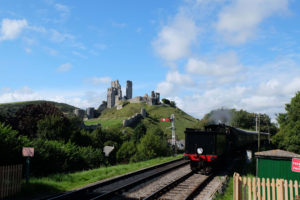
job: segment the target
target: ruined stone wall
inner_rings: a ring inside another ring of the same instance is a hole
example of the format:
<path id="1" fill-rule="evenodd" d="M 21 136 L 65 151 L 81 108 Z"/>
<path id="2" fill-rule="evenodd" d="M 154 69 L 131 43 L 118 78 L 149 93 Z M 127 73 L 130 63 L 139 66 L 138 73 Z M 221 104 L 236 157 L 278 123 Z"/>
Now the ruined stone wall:
<path id="1" fill-rule="evenodd" d="M 131 126 L 137 123 L 142 119 L 145 117 L 146 117 L 146 111 L 143 107 L 141 110 L 141 113 L 136 113 L 136 114 L 132 116 L 127 119 L 123 120 L 123 127 L 126 127 Z"/>

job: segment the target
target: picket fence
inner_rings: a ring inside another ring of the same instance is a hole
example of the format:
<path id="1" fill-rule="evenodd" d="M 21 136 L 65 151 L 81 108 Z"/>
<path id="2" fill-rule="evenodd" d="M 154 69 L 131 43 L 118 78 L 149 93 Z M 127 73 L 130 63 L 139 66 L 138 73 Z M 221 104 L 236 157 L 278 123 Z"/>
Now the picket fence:
<path id="1" fill-rule="evenodd" d="M 233 178 L 233 199 L 236 200 L 293 200 L 300 200 L 298 195 L 299 187 L 298 181 L 291 181 L 293 180 L 288 181 L 283 179 L 276 179 L 275 183 L 274 177 L 270 182 L 270 179 L 260 178 L 252 178 L 241 177 L 238 173 L 234 173 Z"/>
<path id="2" fill-rule="evenodd" d="M 18 192 L 19 192 L 21 188 L 22 172 L 22 165 L 13 165 L 9 166 L 0 166 L 0 199 L 7 197 L 12 196 Z"/>

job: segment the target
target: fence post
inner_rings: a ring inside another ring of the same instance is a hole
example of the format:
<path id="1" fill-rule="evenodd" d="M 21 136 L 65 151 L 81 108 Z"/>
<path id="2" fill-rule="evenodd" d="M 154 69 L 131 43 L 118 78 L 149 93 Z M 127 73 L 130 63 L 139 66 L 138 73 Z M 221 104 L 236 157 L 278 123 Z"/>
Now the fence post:
<path id="1" fill-rule="evenodd" d="M 283 200 L 284 196 L 283 191 L 284 193 L 283 188 L 283 181 L 280 179 L 276 179 L 277 194 L 277 200 Z"/>
<path id="2" fill-rule="evenodd" d="M 243 194 L 242 185 L 242 179 L 239 175 L 238 182 L 239 198 L 238 196 L 239 200 L 242 200 L 242 192 Z"/>
<path id="3" fill-rule="evenodd" d="M 293 192 L 293 184 L 292 180 L 289 181 L 290 195 L 290 200 L 293 200 L 294 199 Z"/>
<path id="4" fill-rule="evenodd" d="M 294 183 L 295 191 L 295 196 L 299 195 L 298 194 L 298 181 L 296 179 Z"/>
<path id="5" fill-rule="evenodd" d="M 253 189 L 253 200 L 256 200 L 257 199 L 257 195 L 256 184 L 256 178 L 253 178 L 252 181 L 253 181 L 252 185 Z"/>
<path id="6" fill-rule="evenodd" d="M 272 200 L 275 200 L 276 199 L 275 188 L 275 181 L 273 177 L 272 179 L 272 184 L 271 182 L 272 192 Z"/>
<path id="7" fill-rule="evenodd" d="M 288 184 L 286 179 L 284 182 L 284 189 L 285 199 L 288 200 Z"/>
<path id="8" fill-rule="evenodd" d="M 236 173 L 234 173 L 233 176 L 233 200 L 237 200 L 237 198 L 236 191 L 237 193 L 236 188 Z"/>
<path id="9" fill-rule="evenodd" d="M 246 200 L 247 200 L 247 178 L 245 177 L 243 177 L 243 199 Z"/>
<path id="10" fill-rule="evenodd" d="M 257 194 L 258 200 L 261 200 L 261 189 L 260 178 L 257 178 Z"/>
<path id="11" fill-rule="evenodd" d="M 271 179 L 267 178 L 267 200 L 271 200 L 270 189 L 270 180 Z"/>
<path id="12" fill-rule="evenodd" d="M 251 180 L 249 176 L 248 178 L 248 200 L 249 200 L 253 199 L 251 198 L 252 196 L 251 191 L 252 193 Z"/>
<path id="13" fill-rule="evenodd" d="M 266 195 L 265 194 L 266 190 L 265 186 L 266 188 L 265 179 L 266 178 L 262 178 L 262 200 L 266 200 Z"/>

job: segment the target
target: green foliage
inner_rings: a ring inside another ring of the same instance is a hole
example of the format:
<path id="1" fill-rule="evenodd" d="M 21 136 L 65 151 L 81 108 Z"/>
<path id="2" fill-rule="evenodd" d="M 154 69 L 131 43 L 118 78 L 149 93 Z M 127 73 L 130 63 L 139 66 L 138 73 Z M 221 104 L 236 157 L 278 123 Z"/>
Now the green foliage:
<path id="1" fill-rule="evenodd" d="M 73 115 L 73 112 L 76 107 L 63 103 L 59 103 L 50 101 L 39 100 L 41 101 L 28 101 L 20 102 L 8 103 L 4 103 L 0 104 L 0 114 L 9 118 L 11 117 L 15 117 L 18 110 L 28 105 L 33 104 L 39 104 L 48 103 L 53 105 L 61 111 L 61 112 L 66 113 L 69 115 Z"/>
<path id="2" fill-rule="evenodd" d="M 36 137 L 37 129 L 37 124 L 39 120 L 43 119 L 47 116 L 49 115 L 53 115 L 63 117 L 63 113 L 57 108 L 52 104 L 48 103 L 44 103 L 40 104 L 30 104 L 23 107 L 16 112 L 16 116 L 13 118 L 12 123 L 13 128 L 19 131 L 20 134 L 31 137 Z"/>
<path id="3" fill-rule="evenodd" d="M 163 98 L 162 101 L 165 105 L 166 104 L 170 105 L 170 100 Z"/>
<path id="4" fill-rule="evenodd" d="M 95 149 L 91 147 L 79 147 L 72 143 L 65 143 L 61 141 L 54 141 L 41 139 L 37 139 L 33 141 L 33 146 L 35 149 L 35 156 L 32 160 L 32 169 L 35 175 L 43 175 L 53 173 L 80 170 L 94 168 L 100 165 L 100 164 L 103 159 L 102 151 L 98 149 Z"/>
<path id="5" fill-rule="evenodd" d="M 117 161 L 122 163 L 123 162 L 128 162 L 132 156 L 136 153 L 136 147 L 133 141 L 125 141 L 122 145 L 118 151 L 116 155 L 117 157 Z"/>
<path id="6" fill-rule="evenodd" d="M 31 145 L 31 143 L 27 137 L 21 136 L 18 135 L 17 131 L 13 130 L 10 126 L 5 125 L 2 123 L 0 123 L 0 163 L 1 165 L 14 164 L 21 163 L 23 159 L 22 154 L 22 147 Z"/>
<path id="7" fill-rule="evenodd" d="M 131 103 L 129 101 L 125 101 L 122 103 L 122 107 L 124 107 L 129 104 Z"/>
<path id="8" fill-rule="evenodd" d="M 280 148 L 293 152 L 300 154 L 300 91 L 298 92 L 297 92 L 296 96 L 291 99 L 291 103 L 290 104 L 286 104 L 285 108 L 287 112 L 283 114 L 279 114 L 277 117 L 277 120 L 280 125 L 280 129 L 278 133 L 272 138 L 272 141 Z"/>
<path id="9" fill-rule="evenodd" d="M 152 133 L 147 133 L 141 140 L 141 141 L 137 146 L 137 152 L 133 158 L 132 156 L 132 161 L 146 160 L 161 156 L 165 156 L 170 155 L 170 149 L 169 147 L 166 139 L 159 137 L 159 136 Z"/>
<path id="10" fill-rule="evenodd" d="M 135 145 L 136 144 L 139 143 L 140 139 L 144 136 L 147 130 L 144 124 L 143 123 L 139 123 L 135 128 L 132 135 L 131 134 L 131 139 Z"/>
<path id="11" fill-rule="evenodd" d="M 176 105 L 175 101 L 170 101 L 170 106 L 172 107 L 176 107 Z"/>
<path id="12" fill-rule="evenodd" d="M 55 140 L 60 140 L 62 139 L 66 141 L 68 140 L 71 134 L 70 123 L 70 121 L 66 118 L 63 116 L 51 115 L 49 115 L 42 119 L 37 122 L 37 136 L 44 139 Z"/>

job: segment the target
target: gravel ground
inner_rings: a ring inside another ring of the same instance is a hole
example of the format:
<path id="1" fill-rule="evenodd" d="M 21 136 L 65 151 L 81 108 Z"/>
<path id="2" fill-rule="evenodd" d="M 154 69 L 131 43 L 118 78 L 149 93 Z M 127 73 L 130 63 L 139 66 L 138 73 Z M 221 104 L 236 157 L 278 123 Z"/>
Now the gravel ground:
<path id="1" fill-rule="evenodd" d="M 223 185 L 226 181 L 227 175 L 223 175 L 221 176 L 217 176 L 213 178 L 205 188 L 201 191 L 199 195 L 198 195 L 193 199 L 198 200 L 212 200 L 217 191 L 222 190 L 223 186 Z"/>
<path id="2" fill-rule="evenodd" d="M 149 195 L 163 187 L 172 182 L 178 178 L 190 172 L 190 166 L 188 165 L 177 169 L 162 176 L 152 180 L 148 182 L 146 182 L 130 190 L 123 194 L 125 196 L 128 198 L 134 198 L 138 199 L 143 198 Z"/>

